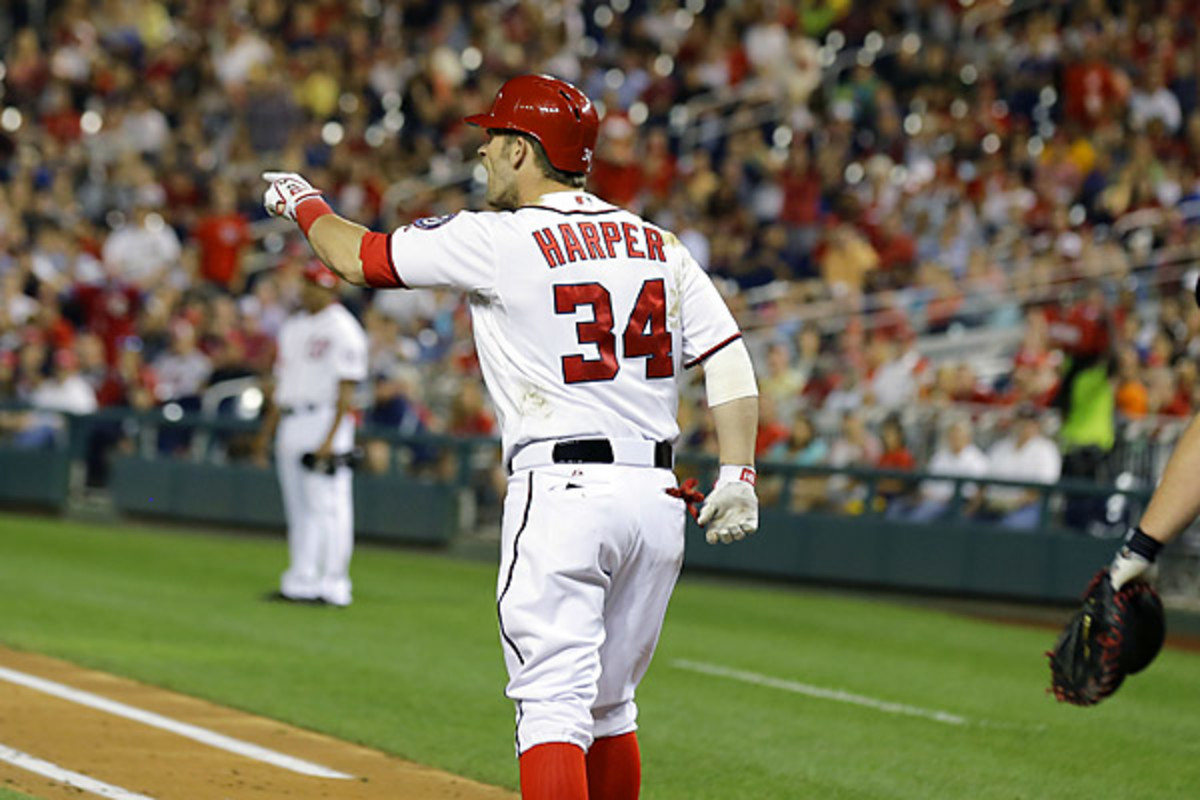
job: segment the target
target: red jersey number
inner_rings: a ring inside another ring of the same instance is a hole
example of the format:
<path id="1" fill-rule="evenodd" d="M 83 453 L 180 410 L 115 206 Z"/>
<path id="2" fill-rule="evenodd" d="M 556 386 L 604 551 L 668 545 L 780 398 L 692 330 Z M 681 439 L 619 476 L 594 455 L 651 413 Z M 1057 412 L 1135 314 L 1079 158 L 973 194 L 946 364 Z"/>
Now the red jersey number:
<path id="1" fill-rule="evenodd" d="M 582 344 L 595 344 L 599 353 L 599 358 L 588 359 L 579 354 L 562 356 L 563 377 L 567 384 L 613 380 L 619 371 L 613 313 L 610 293 L 599 283 L 554 285 L 556 314 L 572 314 L 581 306 L 591 306 L 593 319 L 576 323 L 577 340 Z M 673 377 L 672 339 L 666 324 L 666 299 L 665 284 L 662 279 L 652 279 L 643 284 L 622 336 L 625 358 L 646 358 L 646 375 L 648 379 Z"/>

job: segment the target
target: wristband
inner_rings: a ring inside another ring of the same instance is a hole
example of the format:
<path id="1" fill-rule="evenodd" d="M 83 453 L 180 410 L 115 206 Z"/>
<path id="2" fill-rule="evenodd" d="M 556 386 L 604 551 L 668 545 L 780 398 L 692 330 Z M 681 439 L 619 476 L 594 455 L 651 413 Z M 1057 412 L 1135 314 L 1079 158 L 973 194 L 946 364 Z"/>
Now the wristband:
<path id="1" fill-rule="evenodd" d="M 297 205 L 295 210 L 296 222 L 307 238 L 310 229 L 317 219 L 325 215 L 333 213 L 332 209 L 321 196 L 318 194 L 301 200 Z"/>
<path id="2" fill-rule="evenodd" d="M 1163 547 L 1163 543 L 1146 534 L 1140 527 L 1135 527 L 1127 534 L 1125 548 L 1132 553 L 1140 556 L 1152 564 Z"/>
<path id="3" fill-rule="evenodd" d="M 747 483 L 753 487 L 756 483 L 756 471 L 754 467 L 747 465 L 721 465 L 720 467 L 717 481 L 715 485 L 721 485 L 737 481 L 741 481 Z"/>

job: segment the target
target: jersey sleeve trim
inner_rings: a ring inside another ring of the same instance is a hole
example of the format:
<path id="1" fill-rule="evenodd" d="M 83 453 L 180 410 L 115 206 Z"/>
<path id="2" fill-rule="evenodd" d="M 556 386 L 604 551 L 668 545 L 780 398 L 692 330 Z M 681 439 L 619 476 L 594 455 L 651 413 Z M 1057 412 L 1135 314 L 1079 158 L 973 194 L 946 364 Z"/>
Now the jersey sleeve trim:
<path id="1" fill-rule="evenodd" d="M 362 265 L 364 279 L 367 285 L 376 288 L 408 288 L 396 269 L 392 249 L 392 241 L 393 233 L 386 234 L 367 232 L 363 237 L 360 246 L 359 254 Z"/>
<path id="2" fill-rule="evenodd" d="M 724 340 L 700 355 L 684 364 L 684 369 L 689 369 L 700 364 L 717 352 L 734 342 L 742 338 L 742 333 L 738 332 Z"/>

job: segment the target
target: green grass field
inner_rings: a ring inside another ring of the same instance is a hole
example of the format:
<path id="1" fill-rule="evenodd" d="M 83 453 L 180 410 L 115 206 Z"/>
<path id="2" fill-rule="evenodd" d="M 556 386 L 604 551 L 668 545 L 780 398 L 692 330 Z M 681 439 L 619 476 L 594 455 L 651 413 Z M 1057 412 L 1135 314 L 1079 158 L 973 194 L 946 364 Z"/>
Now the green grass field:
<path id="1" fill-rule="evenodd" d="M 1196 798 L 1200 781 L 1200 655 L 1170 651 L 1103 705 L 1084 710 L 1057 704 L 1044 694 L 1051 632 L 974 620 L 939 611 L 810 591 L 684 578 L 675 596 L 658 654 L 640 694 L 645 800 L 817 798 L 855 800 L 1142 798 L 1153 800 Z M 511 707 L 502 695 L 504 676 L 493 599 L 496 567 L 422 552 L 362 546 L 354 558 L 356 604 L 347 610 L 270 604 L 258 598 L 273 586 L 286 555 L 280 539 L 129 526 L 123 528 L 0 514 L 0 642 L 21 649 L 39 651 L 290 722 L 491 783 L 516 787 Z M 866 698 L 859 704 L 803 691 L 838 690 Z M 953 715 L 953 723 L 932 718 L 932 711 Z M 884 702 L 913 708 L 900 714 Z"/>

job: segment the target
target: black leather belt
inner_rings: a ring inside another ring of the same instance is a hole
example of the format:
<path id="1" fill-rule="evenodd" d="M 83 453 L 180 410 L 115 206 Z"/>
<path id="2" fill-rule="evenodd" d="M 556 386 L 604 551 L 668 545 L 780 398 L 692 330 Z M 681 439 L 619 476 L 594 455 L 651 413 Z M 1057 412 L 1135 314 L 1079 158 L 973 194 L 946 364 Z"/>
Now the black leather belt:
<path id="1" fill-rule="evenodd" d="M 567 440 L 556 442 L 553 447 L 552 458 L 555 463 L 614 463 L 615 458 L 611 442 L 606 439 L 582 439 L 578 440 Z M 673 448 L 670 442 L 662 441 L 654 443 L 654 468 L 673 469 Z"/>

